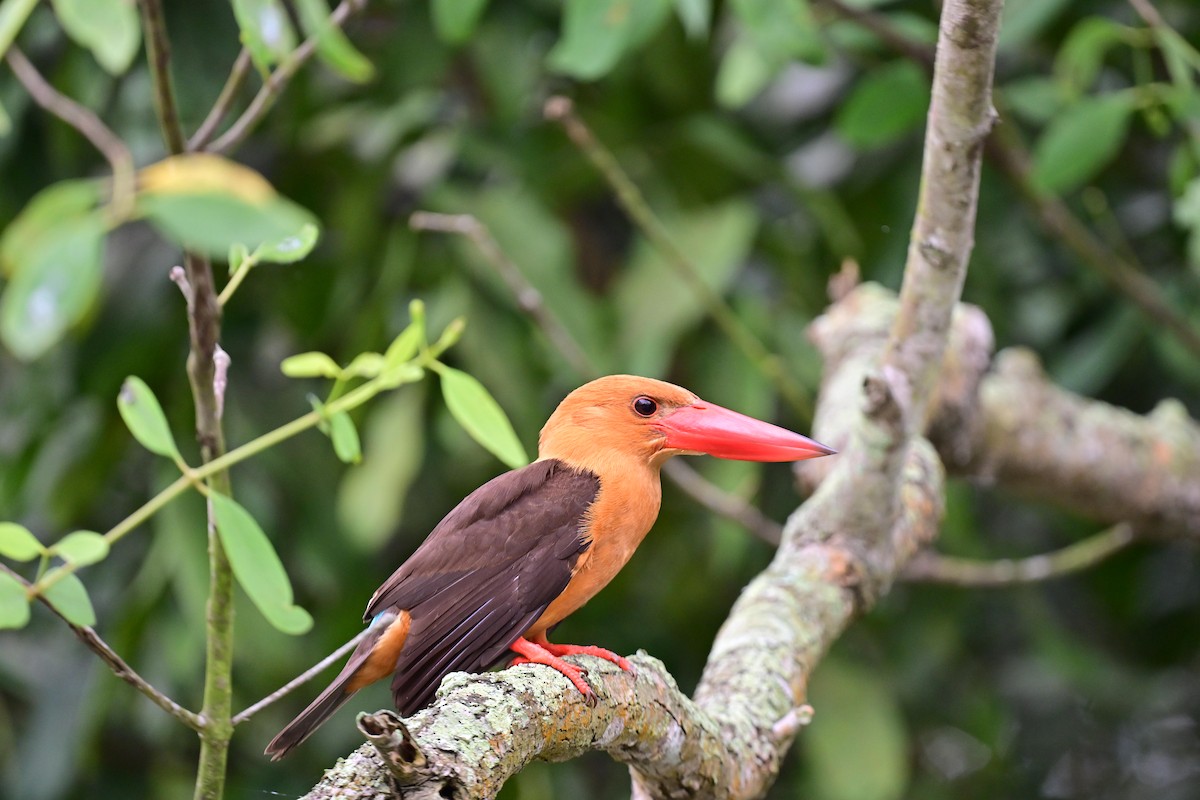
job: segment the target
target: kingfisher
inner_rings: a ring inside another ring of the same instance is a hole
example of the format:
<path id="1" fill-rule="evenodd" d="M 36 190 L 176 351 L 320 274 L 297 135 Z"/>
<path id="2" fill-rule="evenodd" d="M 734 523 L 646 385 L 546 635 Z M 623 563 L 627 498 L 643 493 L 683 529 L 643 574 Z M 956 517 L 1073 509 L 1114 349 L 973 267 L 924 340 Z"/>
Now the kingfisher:
<path id="1" fill-rule="evenodd" d="M 603 589 L 629 560 L 656 520 L 661 502 L 660 467 L 672 456 L 706 454 L 721 458 L 765 462 L 795 461 L 833 454 L 833 450 L 805 436 L 710 403 L 678 385 L 642 377 L 615 374 L 592 381 L 567 394 L 541 430 L 537 461 L 497 476 L 471 493 L 444 517 L 412 555 L 373 593 L 363 618 L 369 629 L 333 682 L 268 744 L 265 752 L 277 761 L 305 740 L 359 689 L 390 676 L 394 704 L 407 717 L 430 703 L 443 677 L 454 671 L 480 672 L 505 662 L 542 664 L 559 671 L 593 706 L 597 699 L 581 668 L 562 657 L 581 654 L 601 657 L 629 671 L 628 660 L 601 647 L 550 643 L 546 633 Z"/>

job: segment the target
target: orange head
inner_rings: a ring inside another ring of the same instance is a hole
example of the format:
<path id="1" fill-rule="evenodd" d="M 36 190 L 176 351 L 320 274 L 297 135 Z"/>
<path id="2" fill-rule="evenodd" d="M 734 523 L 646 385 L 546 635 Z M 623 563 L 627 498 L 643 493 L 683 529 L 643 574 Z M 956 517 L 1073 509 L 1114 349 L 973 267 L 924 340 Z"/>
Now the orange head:
<path id="1" fill-rule="evenodd" d="M 692 392 L 670 383 L 636 376 L 618 375 L 599 378 L 571 392 L 560 404 L 540 432 L 539 458 L 558 458 L 578 466 L 634 464 L 657 467 L 668 457 L 679 454 L 708 454 L 723 458 L 754 461 L 793 461 L 831 454 L 835 451 L 806 437 L 701 400 Z"/>

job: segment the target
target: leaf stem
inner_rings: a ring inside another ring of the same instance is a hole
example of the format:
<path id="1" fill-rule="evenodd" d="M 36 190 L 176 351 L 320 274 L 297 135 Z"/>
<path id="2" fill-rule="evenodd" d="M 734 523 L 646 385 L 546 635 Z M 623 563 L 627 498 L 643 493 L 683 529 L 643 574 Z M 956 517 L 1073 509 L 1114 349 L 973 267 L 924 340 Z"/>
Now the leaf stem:
<path id="1" fill-rule="evenodd" d="M 223 308 L 242 283 L 250 271 L 257 263 L 251 255 L 243 259 L 218 297 L 218 302 Z"/>

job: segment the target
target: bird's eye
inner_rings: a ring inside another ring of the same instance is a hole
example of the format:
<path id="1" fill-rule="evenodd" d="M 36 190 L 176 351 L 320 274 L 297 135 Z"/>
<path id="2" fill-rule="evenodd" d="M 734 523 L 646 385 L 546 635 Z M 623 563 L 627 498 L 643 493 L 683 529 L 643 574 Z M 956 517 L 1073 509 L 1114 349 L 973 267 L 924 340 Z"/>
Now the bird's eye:
<path id="1" fill-rule="evenodd" d="M 640 416 L 645 417 L 649 417 L 658 411 L 658 404 L 652 398 L 645 396 L 639 396 L 633 402 L 633 410 Z"/>

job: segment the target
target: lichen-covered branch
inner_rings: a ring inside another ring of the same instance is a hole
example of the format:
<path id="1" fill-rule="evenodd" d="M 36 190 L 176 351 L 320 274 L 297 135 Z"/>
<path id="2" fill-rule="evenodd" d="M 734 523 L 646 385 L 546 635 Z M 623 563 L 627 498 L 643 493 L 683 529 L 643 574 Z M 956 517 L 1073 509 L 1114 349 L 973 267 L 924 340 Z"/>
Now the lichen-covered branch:
<path id="1" fill-rule="evenodd" d="M 994 357 L 991 326 L 981 309 L 963 304 L 956 309 L 927 432 L 949 473 L 1063 508 L 1108 525 L 1127 521 L 1139 537 L 1200 540 L 1200 426 L 1177 401 L 1165 400 L 1150 414 L 1144 416 L 1055 387 L 1031 351 L 1010 347 Z M 883 349 L 899 305 L 894 294 L 875 284 L 865 284 L 846 295 L 811 326 L 809 332 L 825 363 L 824 385 L 819 402 L 815 436 L 834 447 L 843 447 L 849 410 L 838 399 L 867 375 L 873 354 Z M 797 465 L 802 487 L 809 491 L 827 475 L 832 466 L 817 459 Z"/>

